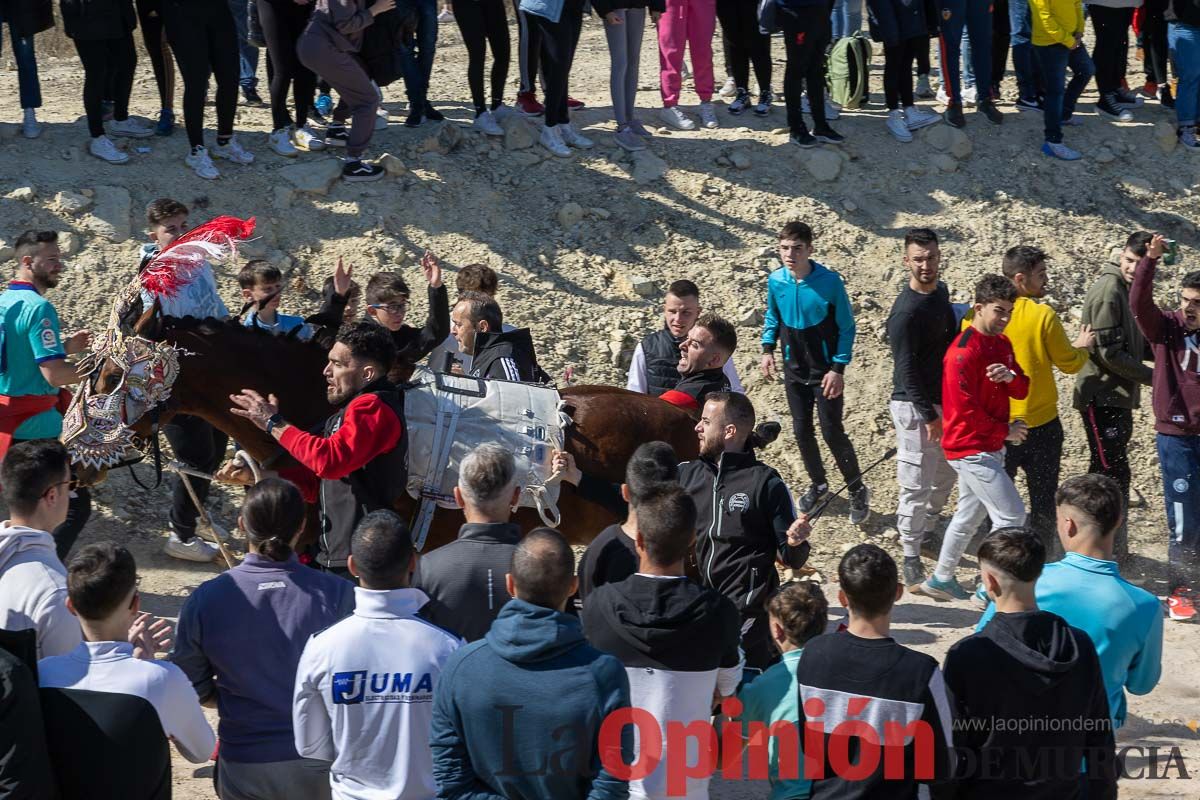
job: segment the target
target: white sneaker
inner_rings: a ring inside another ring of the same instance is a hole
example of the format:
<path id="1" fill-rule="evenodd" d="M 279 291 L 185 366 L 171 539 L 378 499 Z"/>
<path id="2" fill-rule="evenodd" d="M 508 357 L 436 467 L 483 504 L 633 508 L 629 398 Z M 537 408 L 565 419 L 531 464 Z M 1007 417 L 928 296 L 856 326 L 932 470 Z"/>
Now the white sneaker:
<path id="1" fill-rule="evenodd" d="M 502 103 L 500 105 L 490 111 L 491 115 L 497 123 L 501 123 L 510 116 L 517 112 L 514 108 Z"/>
<path id="2" fill-rule="evenodd" d="M 389 123 L 389 115 L 387 111 L 381 107 L 377 110 L 374 126 L 374 130 L 375 132 L 386 130 Z"/>
<path id="3" fill-rule="evenodd" d="M 833 103 L 827 97 L 824 102 L 826 121 L 836 121 L 840 116 L 840 107 Z M 807 94 L 802 97 L 801 106 L 801 111 L 811 115 L 811 108 Z"/>
<path id="4" fill-rule="evenodd" d="M 737 92 L 737 88 L 735 80 L 731 77 L 727 77 L 719 93 L 720 98 L 730 99 L 736 96 Z"/>
<path id="5" fill-rule="evenodd" d="M 887 129 L 898 141 L 907 143 L 912 141 L 913 137 L 905 118 L 904 112 L 898 109 L 889 111 L 886 123 Z"/>
<path id="6" fill-rule="evenodd" d="M 134 138 L 146 138 L 154 135 L 154 128 L 144 124 L 131 117 L 121 121 L 112 120 L 108 126 L 108 132 L 112 135 Z"/>
<path id="7" fill-rule="evenodd" d="M 617 145 L 626 151 L 633 152 L 643 150 L 647 147 L 642 137 L 637 135 L 628 125 L 618 131 L 614 138 Z"/>
<path id="8" fill-rule="evenodd" d="M 681 80 L 685 81 L 692 78 L 693 74 L 685 58 L 681 63 Z"/>
<path id="9" fill-rule="evenodd" d="M 112 164 L 122 164 L 127 162 L 130 158 L 128 154 L 118 148 L 105 134 L 92 139 L 89 148 L 89 152 L 94 156 Z"/>
<path id="10" fill-rule="evenodd" d="M 199 562 L 212 562 L 219 554 L 219 550 L 195 535 L 185 543 L 179 539 L 176 533 L 171 531 L 163 549 L 163 553 L 178 559 Z"/>
<path id="11" fill-rule="evenodd" d="M 312 152 L 324 150 L 326 145 L 323 136 L 317 136 L 308 126 L 304 126 L 291 133 L 290 139 L 294 147 L 300 150 Z"/>
<path id="12" fill-rule="evenodd" d="M 24 119 L 22 125 L 22 135 L 28 139 L 35 139 L 39 137 L 43 131 L 43 126 L 36 118 L 36 114 L 35 109 L 24 109 Z"/>
<path id="13" fill-rule="evenodd" d="M 220 174 L 213 164 L 208 151 L 204 146 L 198 146 L 185 159 L 185 163 L 192 168 L 196 175 L 207 180 L 213 180 L 219 178 Z"/>
<path id="14" fill-rule="evenodd" d="M 272 150 L 279 155 L 290 158 L 298 156 L 298 151 L 291 141 L 291 137 L 292 129 L 284 127 L 273 131 L 269 136 L 269 144 Z"/>
<path id="15" fill-rule="evenodd" d="M 977 105 L 978 97 L 978 88 L 974 85 L 963 86 L 962 94 L 964 106 L 972 107 Z"/>
<path id="16" fill-rule="evenodd" d="M 696 126 L 694 122 L 689 118 L 676 106 L 661 109 L 659 113 L 660 117 L 668 126 L 678 130 L 694 130 Z"/>
<path id="17" fill-rule="evenodd" d="M 228 143 L 222 146 L 218 143 L 210 152 L 212 157 L 223 159 L 242 165 L 248 165 L 254 163 L 254 155 L 242 148 L 236 137 L 231 137 Z"/>
<path id="18" fill-rule="evenodd" d="M 941 119 L 940 115 L 915 106 L 910 106 L 904 109 L 903 114 L 907 126 L 910 131 L 919 129 L 939 122 Z"/>
<path id="19" fill-rule="evenodd" d="M 591 149 L 594 145 L 593 141 L 582 135 L 574 128 L 572 124 L 568 123 L 559 126 L 555 126 L 564 144 L 570 147 L 578 149 Z"/>
<path id="20" fill-rule="evenodd" d="M 950 101 L 945 89 L 945 85 L 944 84 L 938 87 L 936 95 L 936 102 L 942 105 L 948 105 Z M 922 95 L 914 91 L 914 94 L 919 97 Z"/>
<path id="21" fill-rule="evenodd" d="M 560 157 L 569 157 L 571 154 L 571 150 L 564 142 L 559 129 L 560 126 L 543 126 L 539 139 L 540 144 L 548 150 L 554 155 Z"/>
<path id="22" fill-rule="evenodd" d="M 476 117 L 472 124 L 472 129 L 483 133 L 488 136 L 504 136 L 504 131 L 498 123 L 492 111 L 485 111 Z"/>
<path id="23" fill-rule="evenodd" d="M 712 102 L 705 102 L 700 105 L 699 112 L 701 123 L 705 129 L 716 129 L 719 125 L 713 104 Z"/>
<path id="24" fill-rule="evenodd" d="M 437 18 L 440 23 L 446 23 L 454 20 L 454 13 L 448 9 L 444 8 L 439 13 Z"/>

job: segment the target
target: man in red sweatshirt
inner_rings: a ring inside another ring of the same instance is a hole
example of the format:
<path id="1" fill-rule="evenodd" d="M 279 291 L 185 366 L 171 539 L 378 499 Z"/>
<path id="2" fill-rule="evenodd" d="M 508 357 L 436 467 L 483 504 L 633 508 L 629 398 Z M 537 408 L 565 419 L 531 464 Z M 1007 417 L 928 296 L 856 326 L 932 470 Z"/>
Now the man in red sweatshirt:
<path id="1" fill-rule="evenodd" d="M 1009 423 L 1009 399 L 1024 399 L 1029 393 L 1029 380 L 1016 360 L 1011 343 L 1003 334 L 1018 296 L 1017 288 L 1002 275 L 986 275 L 976 286 L 972 325 L 957 337 L 945 353 L 943 375 L 943 448 L 948 462 L 958 475 L 959 500 L 955 514 L 945 534 L 937 566 L 932 576 L 911 591 L 940 600 L 963 600 L 971 596 L 956 581 L 955 571 L 969 541 L 985 517 L 990 517 L 993 529 L 1023 526 L 1026 515 L 1024 504 L 1005 468 L 1005 442 L 1021 443 L 1029 430 L 1022 419 Z"/>
<path id="2" fill-rule="evenodd" d="M 372 511 L 391 508 L 406 485 L 406 441 L 403 437 L 404 421 L 403 394 L 385 378 L 395 358 L 396 347 L 386 328 L 367 321 L 344 326 L 330 351 L 325 372 L 328 401 L 339 410 L 325 422 L 321 434 L 308 433 L 286 422 L 279 413 L 275 395 L 266 399 L 250 389 L 231 397 L 234 413 L 248 419 L 275 438 L 302 466 L 280 474 L 298 485 L 308 502 L 320 502 L 321 526 L 317 563 L 328 571 L 349 577 L 346 567 L 351 536 L 361 517 Z"/>
<path id="3" fill-rule="evenodd" d="M 1153 284 L 1157 263 L 1165 249 L 1166 239 L 1155 234 L 1137 267 L 1130 291 L 1130 304 L 1135 321 L 1153 351 L 1152 403 L 1155 420 L 1156 441 L 1162 477 L 1169 535 L 1168 556 L 1169 586 L 1168 613 L 1173 620 L 1190 620 L 1196 615 L 1193 593 L 1200 584 L 1200 271 L 1189 272 L 1183 277 L 1178 312 L 1159 309 L 1153 298 Z"/>

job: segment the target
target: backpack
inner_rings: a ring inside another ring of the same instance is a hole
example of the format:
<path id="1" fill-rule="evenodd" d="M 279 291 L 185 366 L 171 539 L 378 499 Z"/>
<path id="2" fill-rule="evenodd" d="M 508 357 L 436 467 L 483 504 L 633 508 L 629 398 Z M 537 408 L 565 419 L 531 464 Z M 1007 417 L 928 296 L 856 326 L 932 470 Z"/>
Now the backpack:
<path id="1" fill-rule="evenodd" d="M 847 109 L 857 109 L 866 104 L 869 94 L 869 67 L 873 53 L 871 43 L 867 37 L 860 33 L 851 36 L 838 39 L 831 48 L 827 62 L 827 83 L 828 95 L 833 102 Z"/>

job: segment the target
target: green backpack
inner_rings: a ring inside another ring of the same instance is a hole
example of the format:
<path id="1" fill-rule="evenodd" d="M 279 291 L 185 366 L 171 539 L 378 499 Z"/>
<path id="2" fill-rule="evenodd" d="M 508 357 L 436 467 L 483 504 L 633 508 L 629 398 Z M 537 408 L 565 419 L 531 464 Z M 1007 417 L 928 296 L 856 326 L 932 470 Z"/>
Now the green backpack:
<path id="1" fill-rule="evenodd" d="M 839 39 L 832 45 L 827 62 L 827 83 L 828 95 L 833 102 L 846 109 L 858 109 L 867 102 L 868 96 L 869 67 L 872 56 L 872 46 L 869 39 L 861 33 Z"/>

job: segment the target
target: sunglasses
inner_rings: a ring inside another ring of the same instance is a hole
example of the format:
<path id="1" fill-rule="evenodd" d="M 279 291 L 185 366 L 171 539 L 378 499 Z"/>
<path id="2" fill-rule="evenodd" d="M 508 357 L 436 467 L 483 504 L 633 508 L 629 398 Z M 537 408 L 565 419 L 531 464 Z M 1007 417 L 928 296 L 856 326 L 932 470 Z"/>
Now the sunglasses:
<path id="1" fill-rule="evenodd" d="M 383 310 L 392 315 L 400 315 L 405 313 L 407 308 L 407 302 L 397 302 L 399 303 L 377 304 L 372 304 L 367 307 L 377 310 Z"/>
<path id="2" fill-rule="evenodd" d="M 78 479 L 74 478 L 69 480 L 52 484 L 44 490 L 41 496 L 44 497 L 52 490 L 62 486 L 67 486 L 69 491 L 75 491 L 78 487 Z"/>

